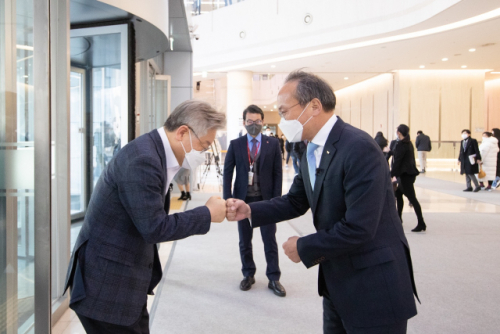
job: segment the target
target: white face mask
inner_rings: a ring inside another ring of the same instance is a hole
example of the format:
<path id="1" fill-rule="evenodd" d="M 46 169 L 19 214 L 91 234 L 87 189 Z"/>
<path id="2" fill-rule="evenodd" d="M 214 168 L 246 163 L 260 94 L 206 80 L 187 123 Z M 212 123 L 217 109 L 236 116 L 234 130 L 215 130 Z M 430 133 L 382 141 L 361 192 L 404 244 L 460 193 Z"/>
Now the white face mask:
<path id="1" fill-rule="evenodd" d="M 468 137 L 468 134 L 462 134 L 462 137 L 465 141 Z"/>
<path id="2" fill-rule="evenodd" d="M 286 138 L 288 138 L 288 142 L 300 142 L 302 139 L 303 128 L 305 124 L 306 124 L 312 119 L 312 115 L 303 125 L 298 120 L 305 111 L 310 103 L 310 101 L 296 120 L 285 120 L 283 117 L 278 125 L 281 130 Z"/>
<path id="3" fill-rule="evenodd" d="M 186 151 L 182 142 L 183 141 L 180 142 L 183 149 L 185 153 L 185 156 L 182 165 L 183 168 L 195 171 L 197 167 L 205 162 L 205 154 L 200 151 L 195 150 L 193 147 L 192 143 L 192 139 L 190 131 L 189 132 L 191 146 L 191 150 L 190 152 L 186 152 Z"/>

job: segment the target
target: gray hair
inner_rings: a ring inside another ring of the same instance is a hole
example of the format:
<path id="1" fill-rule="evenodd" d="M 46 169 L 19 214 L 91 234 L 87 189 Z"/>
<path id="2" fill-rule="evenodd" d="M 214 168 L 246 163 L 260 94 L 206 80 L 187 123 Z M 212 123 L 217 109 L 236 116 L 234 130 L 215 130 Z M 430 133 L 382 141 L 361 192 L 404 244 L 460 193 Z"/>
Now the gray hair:
<path id="1" fill-rule="evenodd" d="M 286 78 L 285 83 L 297 81 L 296 91 L 294 92 L 294 96 L 300 104 L 303 107 L 308 104 L 311 100 L 315 98 L 319 99 L 323 108 L 326 112 L 334 111 L 336 103 L 336 98 L 332 88 L 326 81 L 313 74 L 298 70 L 290 73 Z"/>
<path id="2" fill-rule="evenodd" d="M 185 125 L 191 128 L 195 133 L 199 137 L 206 135 L 209 129 L 214 129 L 218 130 L 224 128 L 226 124 L 226 118 L 225 114 L 217 112 L 211 105 L 205 102 L 196 100 L 187 100 L 176 107 L 166 121 L 164 125 L 167 131 L 172 132 L 178 129 L 180 126 Z"/>

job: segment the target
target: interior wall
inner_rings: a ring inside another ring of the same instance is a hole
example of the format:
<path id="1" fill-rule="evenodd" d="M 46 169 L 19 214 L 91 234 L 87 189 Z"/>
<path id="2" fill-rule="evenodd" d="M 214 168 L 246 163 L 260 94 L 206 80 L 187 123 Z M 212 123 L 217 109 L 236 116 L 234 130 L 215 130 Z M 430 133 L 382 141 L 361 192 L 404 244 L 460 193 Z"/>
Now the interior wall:
<path id="1" fill-rule="evenodd" d="M 166 52 L 164 55 L 164 72 L 163 74 L 171 76 L 171 109 L 172 111 L 181 103 L 192 98 L 193 91 L 192 58 L 192 52 Z"/>
<path id="2" fill-rule="evenodd" d="M 393 139 L 392 130 L 394 128 L 393 105 L 393 74 L 383 74 L 355 85 L 336 91 L 337 105 L 335 111 L 336 115 L 346 122 L 365 131 L 373 137 L 379 131 L 383 132 L 386 138 Z"/>
<path id="3" fill-rule="evenodd" d="M 500 78 L 495 80 L 487 81 L 485 84 L 485 118 L 486 122 L 485 126 L 487 131 L 491 131 L 493 127 L 494 128 L 500 128 Z"/>

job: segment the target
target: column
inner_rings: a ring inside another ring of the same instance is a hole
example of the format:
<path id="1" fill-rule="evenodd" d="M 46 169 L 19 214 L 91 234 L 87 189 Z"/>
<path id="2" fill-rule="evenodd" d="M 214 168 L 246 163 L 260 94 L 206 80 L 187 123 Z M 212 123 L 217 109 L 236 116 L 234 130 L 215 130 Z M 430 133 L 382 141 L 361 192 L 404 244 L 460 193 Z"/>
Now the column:
<path id="1" fill-rule="evenodd" d="M 253 102 L 253 84 L 252 79 L 253 73 L 250 71 L 232 71 L 227 73 L 227 109 L 226 113 L 227 119 L 227 136 L 228 142 L 233 139 L 237 138 L 239 133 L 243 128 L 243 111 Z"/>

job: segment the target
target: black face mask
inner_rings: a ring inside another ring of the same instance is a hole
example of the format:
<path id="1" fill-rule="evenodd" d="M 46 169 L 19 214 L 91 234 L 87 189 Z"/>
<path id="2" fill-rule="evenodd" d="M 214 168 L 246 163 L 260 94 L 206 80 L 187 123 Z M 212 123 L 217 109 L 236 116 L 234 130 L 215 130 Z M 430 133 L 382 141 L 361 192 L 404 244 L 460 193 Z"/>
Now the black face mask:
<path id="1" fill-rule="evenodd" d="M 256 124 L 255 123 L 251 125 L 246 125 L 245 127 L 248 133 L 252 136 L 256 136 L 260 133 L 262 129 L 262 125 Z"/>

